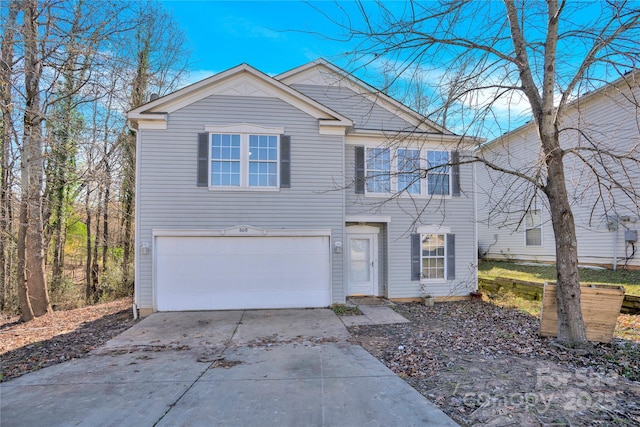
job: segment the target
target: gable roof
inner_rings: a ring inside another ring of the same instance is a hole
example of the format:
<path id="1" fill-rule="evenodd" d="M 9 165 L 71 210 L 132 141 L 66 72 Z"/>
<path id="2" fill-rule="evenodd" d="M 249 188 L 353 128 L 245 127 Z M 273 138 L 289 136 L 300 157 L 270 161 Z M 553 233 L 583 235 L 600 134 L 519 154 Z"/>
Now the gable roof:
<path id="1" fill-rule="evenodd" d="M 580 108 L 580 105 L 589 102 L 596 101 L 597 99 L 607 95 L 610 90 L 621 89 L 625 87 L 640 87 L 640 69 L 633 69 L 612 82 L 607 83 L 600 87 L 577 98 L 566 105 L 565 113 L 566 115 L 568 110 Z M 526 123 L 491 140 L 479 146 L 476 151 L 481 151 L 491 147 L 499 141 L 508 140 L 518 134 L 527 131 L 536 124 L 532 118 Z"/>
<path id="2" fill-rule="evenodd" d="M 274 78 L 290 86 L 303 85 L 311 85 L 335 87 L 345 87 L 365 98 L 373 105 L 379 106 L 409 123 L 414 133 L 433 133 L 453 135 L 453 133 L 405 105 L 375 88 L 358 78 L 324 59 L 321 58 L 278 75 Z"/>
<path id="3" fill-rule="evenodd" d="M 156 123 L 157 128 L 166 127 L 167 114 L 168 114 L 213 94 L 220 94 L 276 97 L 294 106 L 318 119 L 323 126 L 348 127 L 352 125 L 352 121 L 348 118 L 256 69 L 245 63 L 190 85 L 164 96 L 151 101 L 129 111 L 127 115 L 130 120 L 139 123 Z"/>

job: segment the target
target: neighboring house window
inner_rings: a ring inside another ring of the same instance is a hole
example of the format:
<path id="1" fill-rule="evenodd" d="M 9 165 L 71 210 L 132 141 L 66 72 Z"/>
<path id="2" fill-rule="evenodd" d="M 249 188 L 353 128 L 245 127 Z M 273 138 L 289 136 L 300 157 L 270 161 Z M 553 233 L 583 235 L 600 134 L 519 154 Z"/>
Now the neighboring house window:
<path id="1" fill-rule="evenodd" d="M 241 187 L 274 188 L 278 186 L 278 157 L 279 137 L 275 135 L 228 134 L 212 133 L 211 138 L 211 145 L 210 158 L 211 162 L 210 177 L 210 187 Z"/>
<path id="2" fill-rule="evenodd" d="M 526 246 L 542 246 L 542 235 L 541 216 L 540 209 L 528 211 L 525 217 L 525 234 Z"/>
<path id="3" fill-rule="evenodd" d="M 366 193 L 379 193 L 406 192 L 412 195 L 459 195 L 459 177 L 457 165 L 449 166 L 451 160 L 449 151 L 411 149 L 405 148 L 392 149 L 388 148 L 356 148 L 356 193 L 363 193 L 366 187 Z M 427 168 L 426 178 L 422 173 Z M 366 181 L 365 185 L 359 183 Z"/>
<path id="4" fill-rule="evenodd" d="M 421 194 L 420 175 L 420 150 L 414 149 L 397 149 L 397 156 L 398 184 L 398 191 L 405 191 L 411 194 Z"/>
<path id="5" fill-rule="evenodd" d="M 429 170 L 427 176 L 428 194 L 439 195 L 449 195 L 450 179 L 450 167 L 446 166 L 449 162 L 449 153 L 446 151 L 427 151 L 427 161 Z"/>
<path id="6" fill-rule="evenodd" d="M 421 234 L 421 262 L 422 278 L 427 279 L 445 279 L 446 242 L 446 238 L 444 234 Z"/>
<path id="7" fill-rule="evenodd" d="M 391 176 L 391 172 L 390 149 L 376 148 L 367 148 L 366 175 L 366 183 L 367 191 L 373 193 L 389 193 L 391 190 L 390 180 Z"/>

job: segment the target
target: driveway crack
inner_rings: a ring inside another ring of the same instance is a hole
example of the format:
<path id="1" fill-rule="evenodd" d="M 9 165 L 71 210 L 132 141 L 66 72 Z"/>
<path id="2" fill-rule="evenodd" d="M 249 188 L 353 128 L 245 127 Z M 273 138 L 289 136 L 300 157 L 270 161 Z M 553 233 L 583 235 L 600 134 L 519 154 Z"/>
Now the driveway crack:
<path id="1" fill-rule="evenodd" d="M 153 427 L 156 427 L 166 416 L 179 402 L 209 370 L 215 367 L 219 362 L 219 358 L 216 358 L 216 360 L 212 361 L 197 377 L 174 402 L 169 405 L 167 409 L 153 425 Z M 232 333 L 231 336 L 225 343 L 224 349 L 220 352 L 220 356 L 223 356 L 227 349 L 232 345 L 233 339 L 237 331 L 239 324 L 241 324 L 244 317 L 246 311 L 243 311 L 241 316 Z"/>

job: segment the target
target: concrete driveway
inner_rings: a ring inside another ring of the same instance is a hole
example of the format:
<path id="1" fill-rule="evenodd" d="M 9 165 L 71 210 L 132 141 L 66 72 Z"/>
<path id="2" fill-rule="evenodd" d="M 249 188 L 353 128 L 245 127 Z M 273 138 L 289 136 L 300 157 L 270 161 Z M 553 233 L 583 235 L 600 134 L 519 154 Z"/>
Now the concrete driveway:
<path id="1" fill-rule="evenodd" d="M 456 426 L 452 420 L 362 348 L 348 343 L 348 333 L 340 320 L 330 309 L 309 310 L 269 310 L 210 312 L 155 313 L 92 353 L 89 357 L 53 366 L 2 384 L 0 390 L 0 425 L 5 426 L 215 426 Z"/>

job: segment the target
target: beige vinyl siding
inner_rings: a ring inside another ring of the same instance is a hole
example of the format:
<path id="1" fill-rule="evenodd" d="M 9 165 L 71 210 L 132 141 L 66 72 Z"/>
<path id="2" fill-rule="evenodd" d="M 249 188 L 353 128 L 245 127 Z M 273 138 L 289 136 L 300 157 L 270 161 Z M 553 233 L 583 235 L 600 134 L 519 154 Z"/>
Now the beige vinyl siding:
<path id="1" fill-rule="evenodd" d="M 345 87 L 338 86 L 292 85 L 293 88 L 310 97 L 339 113 L 348 117 L 353 121 L 355 129 L 360 129 L 394 131 L 410 131 L 415 130 L 415 125 L 413 125 L 394 114 L 390 111 L 372 102 L 365 97 Z"/>
<path id="2" fill-rule="evenodd" d="M 346 215 L 360 215 L 390 217 L 385 236 L 386 254 L 388 258 L 386 262 L 387 294 L 388 298 L 412 298 L 420 296 L 420 281 L 411 281 L 411 248 L 410 235 L 421 225 L 438 225 L 450 228 L 451 233 L 455 235 L 455 279 L 440 283 L 430 283 L 428 290 L 436 296 L 467 296 L 472 291 L 476 289 L 477 283 L 476 269 L 477 255 L 475 236 L 473 166 L 463 164 L 460 169 L 461 196 L 444 198 L 428 197 L 411 198 L 403 196 L 391 199 L 385 197 L 356 194 L 352 185 L 346 192 Z M 355 145 L 346 145 L 346 183 L 352 183 L 355 176 Z"/>
<path id="3" fill-rule="evenodd" d="M 170 114 L 167 130 L 141 130 L 139 177 L 139 225 L 138 248 L 142 242 L 152 242 L 152 229 L 222 229 L 239 225 L 249 225 L 260 228 L 313 229 L 332 229 L 332 239 L 343 241 L 343 197 L 341 192 L 343 163 L 341 158 L 343 137 L 318 135 L 318 121 L 277 98 L 210 96 Z M 197 134 L 204 131 L 204 125 L 228 125 L 237 123 L 249 123 L 259 125 L 284 127 L 285 133 L 291 136 L 291 187 L 276 191 L 216 190 L 196 186 Z M 139 307 L 152 307 L 152 255 L 138 255 L 139 271 Z M 343 302 L 342 256 L 333 254 L 332 259 L 332 294 L 335 302 Z"/>
<path id="4" fill-rule="evenodd" d="M 617 250 L 614 251 L 615 233 L 607 228 L 607 209 L 611 209 L 611 200 L 607 194 L 598 203 L 599 187 L 590 167 L 602 169 L 597 160 L 591 160 L 588 167 L 573 155 L 569 153 L 565 158 L 565 169 L 577 231 L 579 263 L 612 265 L 616 252 L 619 266 L 624 264 L 625 249 L 624 228 L 640 229 L 640 214 L 637 200 L 624 196 L 619 190 L 615 194 L 616 210 L 620 216 L 628 216 L 631 221 L 620 221 Z M 617 89 L 612 87 L 596 94 L 583 98 L 570 107 L 562 122 L 561 142 L 564 149 L 576 146 L 591 147 L 593 143 L 600 149 L 640 158 L 640 132 L 637 119 L 640 112 L 629 100 L 640 97 L 640 90 L 635 86 L 632 96 L 629 88 Z M 506 259 L 510 258 L 537 261 L 555 261 L 555 247 L 554 236 L 547 207 L 543 206 L 543 247 L 526 247 L 524 237 L 524 226 L 517 228 L 518 213 L 514 212 L 510 215 L 495 215 L 491 210 L 501 211 L 503 207 L 498 202 L 512 201 L 511 206 L 523 205 L 521 193 L 509 189 L 511 183 L 517 182 L 520 190 L 532 187 L 522 180 L 502 175 L 478 164 L 477 173 L 478 199 L 478 218 L 481 222 L 478 227 L 479 246 L 485 251 L 490 247 L 488 258 Z M 500 164 L 521 170 L 534 167 L 532 160 L 539 157 L 533 152 L 539 145 L 535 128 L 531 124 L 488 145 L 480 152 L 488 159 L 496 160 Z M 609 169 L 618 181 L 626 187 L 640 191 L 640 171 L 635 163 L 627 160 L 623 165 L 608 164 Z M 634 259 L 629 261 L 630 265 L 640 266 L 640 252 Z M 588 140 L 573 129 L 578 128 L 591 139 Z M 498 241 L 494 244 L 494 235 L 498 235 Z"/>

